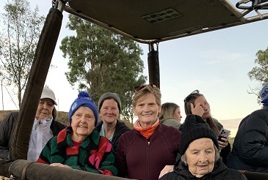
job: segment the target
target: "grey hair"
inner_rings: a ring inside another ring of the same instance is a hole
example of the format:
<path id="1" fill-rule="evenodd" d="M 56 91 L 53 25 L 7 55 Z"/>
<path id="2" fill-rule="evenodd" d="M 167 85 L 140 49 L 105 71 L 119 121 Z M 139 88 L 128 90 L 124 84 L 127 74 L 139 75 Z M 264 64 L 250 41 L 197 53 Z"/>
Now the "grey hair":
<path id="1" fill-rule="evenodd" d="M 220 151 L 214 144 L 215 154 L 215 162 L 217 162 L 220 158 Z M 185 166 L 187 166 L 186 157 L 184 153 L 181 157 L 181 161 L 183 162 Z"/>

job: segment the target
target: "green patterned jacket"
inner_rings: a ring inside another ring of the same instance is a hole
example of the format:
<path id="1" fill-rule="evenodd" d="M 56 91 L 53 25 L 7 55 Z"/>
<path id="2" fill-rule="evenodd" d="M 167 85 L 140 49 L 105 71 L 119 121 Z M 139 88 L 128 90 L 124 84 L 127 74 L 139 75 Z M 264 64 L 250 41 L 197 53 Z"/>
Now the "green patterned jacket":
<path id="1" fill-rule="evenodd" d="M 79 147 L 74 146 L 71 136 L 72 132 L 72 128 L 70 126 L 60 131 L 58 135 L 51 138 L 42 151 L 39 158 L 37 162 L 48 164 L 55 163 L 61 163 L 69 166 L 75 169 L 96 173 L 108 175 L 117 175 L 117 169 L 115 165 L 115 156 L 111 144 L 107 138 L 100 136 L 98 132 L 94 129 L 90 135 L 86 137 Z"/>

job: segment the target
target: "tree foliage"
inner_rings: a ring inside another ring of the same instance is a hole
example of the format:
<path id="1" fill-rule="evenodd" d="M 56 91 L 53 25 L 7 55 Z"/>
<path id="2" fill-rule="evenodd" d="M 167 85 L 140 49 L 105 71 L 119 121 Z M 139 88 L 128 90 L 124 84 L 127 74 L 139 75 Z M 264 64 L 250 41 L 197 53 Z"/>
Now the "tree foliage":
<path id="1" fill-rule="evenodd" d="M 118 93 L 121 99 L 123 109 L 122 113 L 125 119 L 133 119 L 132 112 L 132 103 L 133 89 L 135 85 L 144 83 L 147 79 L 141 73 L 143 72 L 144 66 L 143 62 L 140 57 L 142 53 L 142 49 L 132 40 L 127 39 L 120 35 L 112 33 L 112 32 L 75 16 L 71 15 L 69 17 L 69 22 L 66 27 L 76 32 L 76 35 L 66 37 L 62 40 L 60 48 L 62 51 L 65 58 L 68 56 L 69 60 L 68 65 L 70 71 L 66 73 L 67 80 L 73 85 L 77 83 L 80 89 L 87 89 L 95 101 L 105 92 L 113 92 Z"/>
<path id="2" fill-rule="evenodd" d="M 4 6 L 5 13 L 1 14 L 1 27 L 2 29 L 0 33 L 1 36 L 0 41 L 0 58 L 2 66 L 1 65 L 3 76 L 7 84 L 12 85 L 17 89 L 17 95 L 19 107 L 21 106 L 22 97 L 22 93 L 26 86 L 30 69 L 34 58 L 35 51 L 38 41 L 41 30 L 41 26 L 44 22 L 44 17 L 38 15 L 38 9 L 36 6 L 35 10 L 31 11 L 29 3 L 25 0 L 12 0 Z"/>
<path id="3" fill-rule="evenodd" d="M 261 82 L 263 84 L 267 82 L 268 82 L 268 48 L 265 50 L 264 51 L 260 50 L 256 53 L 257 59 L 255 59 L 255 63 L 256 63 L 260 66 L 256 66 L 248 73 L 248 77 L 249 75 L 250 79 L 254 79 Z"/>

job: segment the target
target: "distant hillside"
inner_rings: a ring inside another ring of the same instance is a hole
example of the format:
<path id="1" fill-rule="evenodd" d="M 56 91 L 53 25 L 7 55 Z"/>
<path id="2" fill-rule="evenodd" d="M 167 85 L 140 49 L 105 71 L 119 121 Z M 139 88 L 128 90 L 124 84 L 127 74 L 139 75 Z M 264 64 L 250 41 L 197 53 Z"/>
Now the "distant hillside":
<path id="1" fill-rule="evenodd" d="M 222 120 L 218 121 L 224 126 L 224 128 L 231 130 L 231 134 L 230 137 L 235 137 L 235 136 L 237 132 L 238 127 L 242 119 L 239 118 L 237 119 Z"/>

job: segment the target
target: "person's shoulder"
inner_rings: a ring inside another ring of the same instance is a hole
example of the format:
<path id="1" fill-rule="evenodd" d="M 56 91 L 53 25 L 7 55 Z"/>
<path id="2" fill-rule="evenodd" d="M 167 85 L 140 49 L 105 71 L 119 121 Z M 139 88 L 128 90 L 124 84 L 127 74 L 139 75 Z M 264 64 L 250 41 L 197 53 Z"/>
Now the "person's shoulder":
<path id="1" fill-rule="evenodd" d="M 116 125 L 118 129 L 124 129 L 126 131 L 132 130 L 125 124 L 125 122 L 121 120 L 117 120 L 117 124 Z"/>
<path id="2" fill-rule="evenodd" d="M 264 107 L 263 109 L 259 109 L 254 111 L 250 114 L 248 115 L 244 118 L 243 118 L 242 122 L 244 120 L 249 120 L 253 119 L 255 120 L 257 118 L 267 121 L 268 121 L 268 107 Z"/>
<path id="3" fill-rule="evenodd" d="M 14 111 L 16 112 L 12 112 L 7 115 L 7 116 L 0 122 L 4 124 L 8 123 L 12 123 L 16 121 L 18 117 L 18 113 L 19 115 L 18 111 Z"/>
<path id="4" fill-rule="evenodd" d="M 179 129 L 172 126 L 168 126 L 163 124 L 161 124 L 160 123 L 159 128 L 161 132 L 161 133 L 170 134 L 175 134 L 173 133 L 177 134 L 181 134 L 181 131 Z"/>
<path id="5" fill-rule="evenodd" d="M 54 119 L 54 123 L 59 126 L 64 127 L 66 127 L 66 125 L 59 121 Z"/>
<path id="6" fill-rule="evenodd" d="M 228 167 L 225 171 L 226 176 L 231 177 L 229 178 L 235 179 L 246 180 L 247 179 L 245 175 L 238 170 L 229 168 Z"/>
<path id="7" fill-rule="evenodd" d="M 159 180 L 178 180 L 182 179 L 177 173 L 173 171 L 174 172 L 170 172 L 162 176 Z"/>
<path id="8" fill-rule="evenodd" d="M 177 128 L 179 128 L 181 124 L 181 123 L 174 119 L 165 119 L 161 120 L 161 123 L 167 126 L 171 126 Z"/>
<path id="9" fill-rule="evenodd" d="M 131 139 L 136 138 L 137 134 L 138 134 L 136 130 L 132 129 L 132 130 L 127 131 L 122 134 L 120 138 L 121 140 L 121 138 L 124 139 Z"/>

